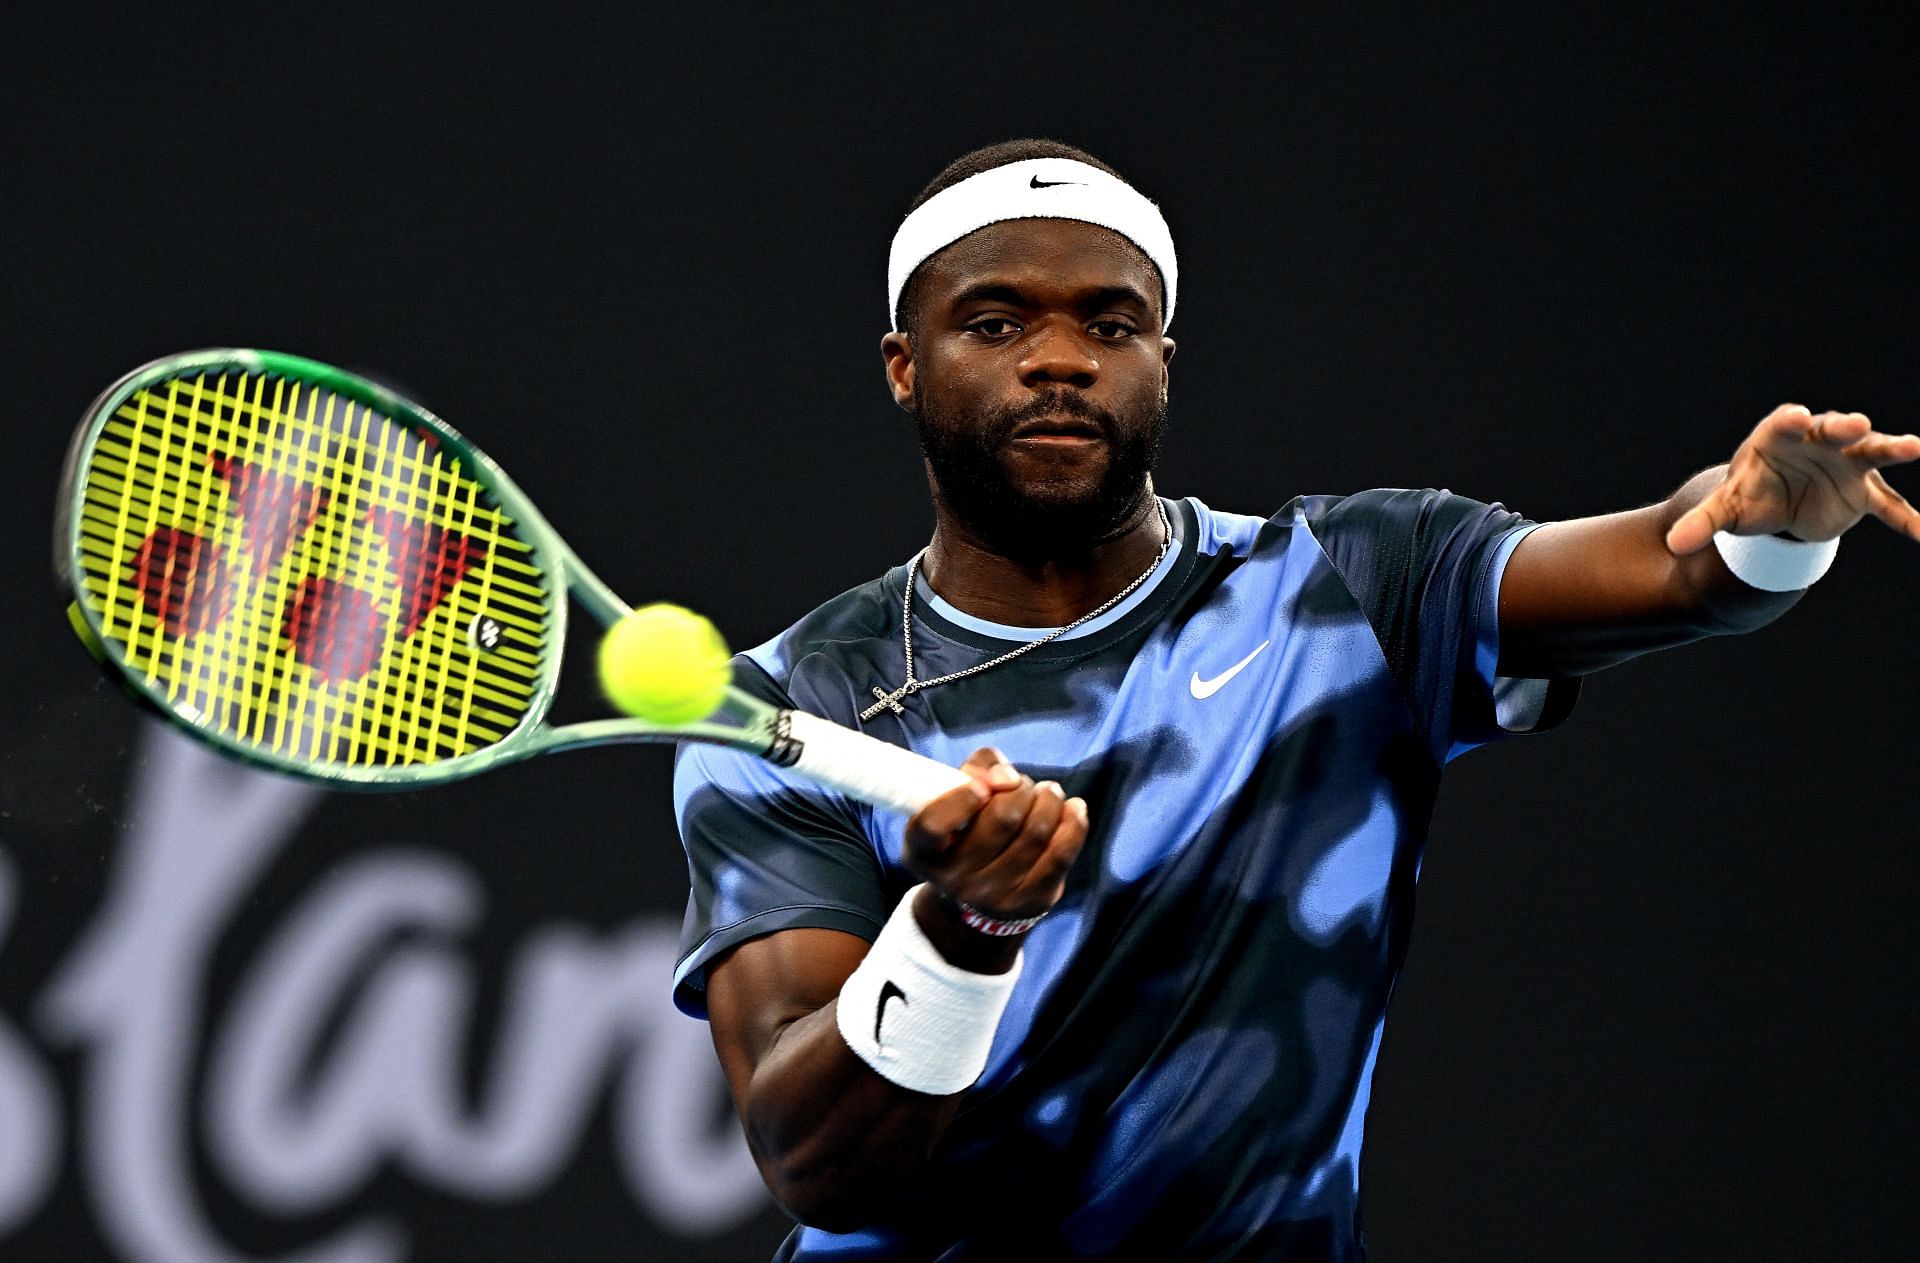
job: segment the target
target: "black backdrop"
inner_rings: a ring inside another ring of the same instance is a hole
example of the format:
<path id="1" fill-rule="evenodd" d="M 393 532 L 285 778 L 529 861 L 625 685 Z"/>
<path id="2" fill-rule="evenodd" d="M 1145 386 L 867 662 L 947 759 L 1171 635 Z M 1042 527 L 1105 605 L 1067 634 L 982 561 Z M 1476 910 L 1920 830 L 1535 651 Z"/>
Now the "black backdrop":
<path id="1" fill-rule="evenodd" d="M 0 15 L 0 325 L 5 699 L 0 705 L 0 1257 L 7 1259 L 764 1259 L 783 1228 L 743 1172 L 697 1026 L 666 1012 L 664 967 L 684 890 L 659 751 L 582 753 L 417 796 L 312 798 L 167 743 L 98 682 L 63 626 L 44 554 L 63 441 L 93 393 L 140 360 L 205 344 L 273 346 L 385 375 L 478 438 L 617 590 L 697 604 L 744 645 L 911 553 L 931 524 L 909 427 L 880 386 L 885 241 L 910 194 L 953 155 L 1007 135 L 1054 135 L 1101 153 L 1165 205 L 1183 256 L 1172 440 L 1161 489 L 1264 515 L 1297 492 L 1434 484 L 1552 519 L 1644 504 L 1718 459 L 1777 401 L 1864 409 L 1895 432 L 1920 427 L 1914 348 L 1912 30 L 1903 18 L 1832 10 L 1448 5 L 1421 13 L 1323 4 L 1182 14 L 1147 7 L 977 6 L 932 12 L 371 10 L 231 20 L 22 4 Z M 1563 732 L 1478 753 L 1453 767 L 1424 871 L 1419 922 L 1369 1113 L 1365 1220 L 1377 1259 L 1908 1258 L 1920 1253 L 1914 1146 L 1915 635 L 1920 551 L 1869 521 L 1804 606 L 1764 634 L 1678 651 L 1595 679 Z M 557 1013 L 577 1039 L 515 1059 Z"/>

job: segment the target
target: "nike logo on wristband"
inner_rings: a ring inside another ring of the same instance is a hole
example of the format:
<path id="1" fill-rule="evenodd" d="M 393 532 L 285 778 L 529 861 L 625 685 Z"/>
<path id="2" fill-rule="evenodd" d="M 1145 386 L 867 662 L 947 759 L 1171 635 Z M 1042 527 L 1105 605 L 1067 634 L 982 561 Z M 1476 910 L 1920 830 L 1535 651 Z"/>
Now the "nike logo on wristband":
<path id="1" fill-rule="evenodd" d="M 880 1032 L 888 1001 L 897 998 L 902 1005 L 907 1005 L 909 1002 L 903 991 L 892 981 L 888 979 L 880 989 L 874 1029 L 874 1038 L 877 1047 L 881 1042 Z"/>

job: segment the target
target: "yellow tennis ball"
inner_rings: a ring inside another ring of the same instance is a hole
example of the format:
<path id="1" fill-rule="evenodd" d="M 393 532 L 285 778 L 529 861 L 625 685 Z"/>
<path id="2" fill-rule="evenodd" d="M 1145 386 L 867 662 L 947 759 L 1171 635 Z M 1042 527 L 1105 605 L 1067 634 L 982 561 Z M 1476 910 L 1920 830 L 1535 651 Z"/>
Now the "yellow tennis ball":
<path id="1" fill-rule="evenodd" d="M 732 678 L 729 650 L 711 621 L 678 605 L 660 603 L 637 608 L 612 625 L 599 646 L 598 663 L 603 690 L 614 705 L 630 715 L 661 725 L 689 724 L 707 718 L 720 707 Z"/>

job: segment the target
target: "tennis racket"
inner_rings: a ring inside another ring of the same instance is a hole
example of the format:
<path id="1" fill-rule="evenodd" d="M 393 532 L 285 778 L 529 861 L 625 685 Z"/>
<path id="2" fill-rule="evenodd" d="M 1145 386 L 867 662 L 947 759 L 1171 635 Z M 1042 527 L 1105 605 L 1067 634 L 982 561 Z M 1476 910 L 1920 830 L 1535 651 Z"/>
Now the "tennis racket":
<path id="1" fill-rule="evenodd" d="M 121 378 L 88 409 L 68 453 L 56 525 L 56 565 L 74 598 L 68 615 L 85 643 L 135 696 L 202 741 L 250 763 L 343 788 L 402 788 L 460 778 L 535 755 L 584 746 L 637 741 L 705 741 L 742 749 L 866 802 L 910 813 L 968 779 L 958 770 L 804 712 L 774 707 L 730 685 L 720 710 L 700 722 L 670 726 L 626 718 L 553 726 L 544 721 L 558 683 L 570 595 L 604 626 L 630 608 L 592 573 L 497 466 L 442 420 L 384 387 L 315 361 L 267 351 L 216 349 L 159 359 Z"/>

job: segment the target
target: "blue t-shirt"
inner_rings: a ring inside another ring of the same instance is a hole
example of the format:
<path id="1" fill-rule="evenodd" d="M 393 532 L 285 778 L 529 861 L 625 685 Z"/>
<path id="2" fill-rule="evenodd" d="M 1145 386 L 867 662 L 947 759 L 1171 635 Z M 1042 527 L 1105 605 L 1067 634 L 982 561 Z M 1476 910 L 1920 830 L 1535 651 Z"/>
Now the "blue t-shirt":
<path id="1" fill-rule="evenodd" d="M 1572 708 L 1578 682 L 1497 678 L 1497 593 L 1506 558 L 1532 524 L 1501 508 L 1438 491 L 1377 490 L 1346 497 L 1301 497 L 1268 520 L 1216 512 L 1194 499 L 1167 502 L 1177 541 L 1147 585 L 1103 618 L 987 672 L 922 692 L 862 724 L 856 716 L 904 677 L 900 621 L 906 566 L 836 598 L 734 663 L 741 686 L 952 764 L 991 744 L 1034 779 L 1054 779 L 1090 804 L 1091 832 L 1057 909 L 1026 938 L 1022 976 L 998 1028 L 986 1071 L 964 1098 L 914 1195 L 859 1233 L 795 1229 L 779 1260 L 1360 1259 L 1357 1217 L 1361 1131 L 1388 998 L 1406 951 L 1416 875 L 1442 765 L 1503 733 L 1550 728 Z M 739 751 L 687 744 L 679 754 L 674 793 L 693 883 L 673 996 L 683 1010 L 704 1017 L 705 968 L 717 955 L 752 937 L 796 927 L 829 927 L 872 939 L 915 877 L 901 865 L 903 816 L 846 800 Z M 1041 632 L 983 624 L 921 588 L 914 602 L 916 675 L 925 680 L 984 661 Z"/>

